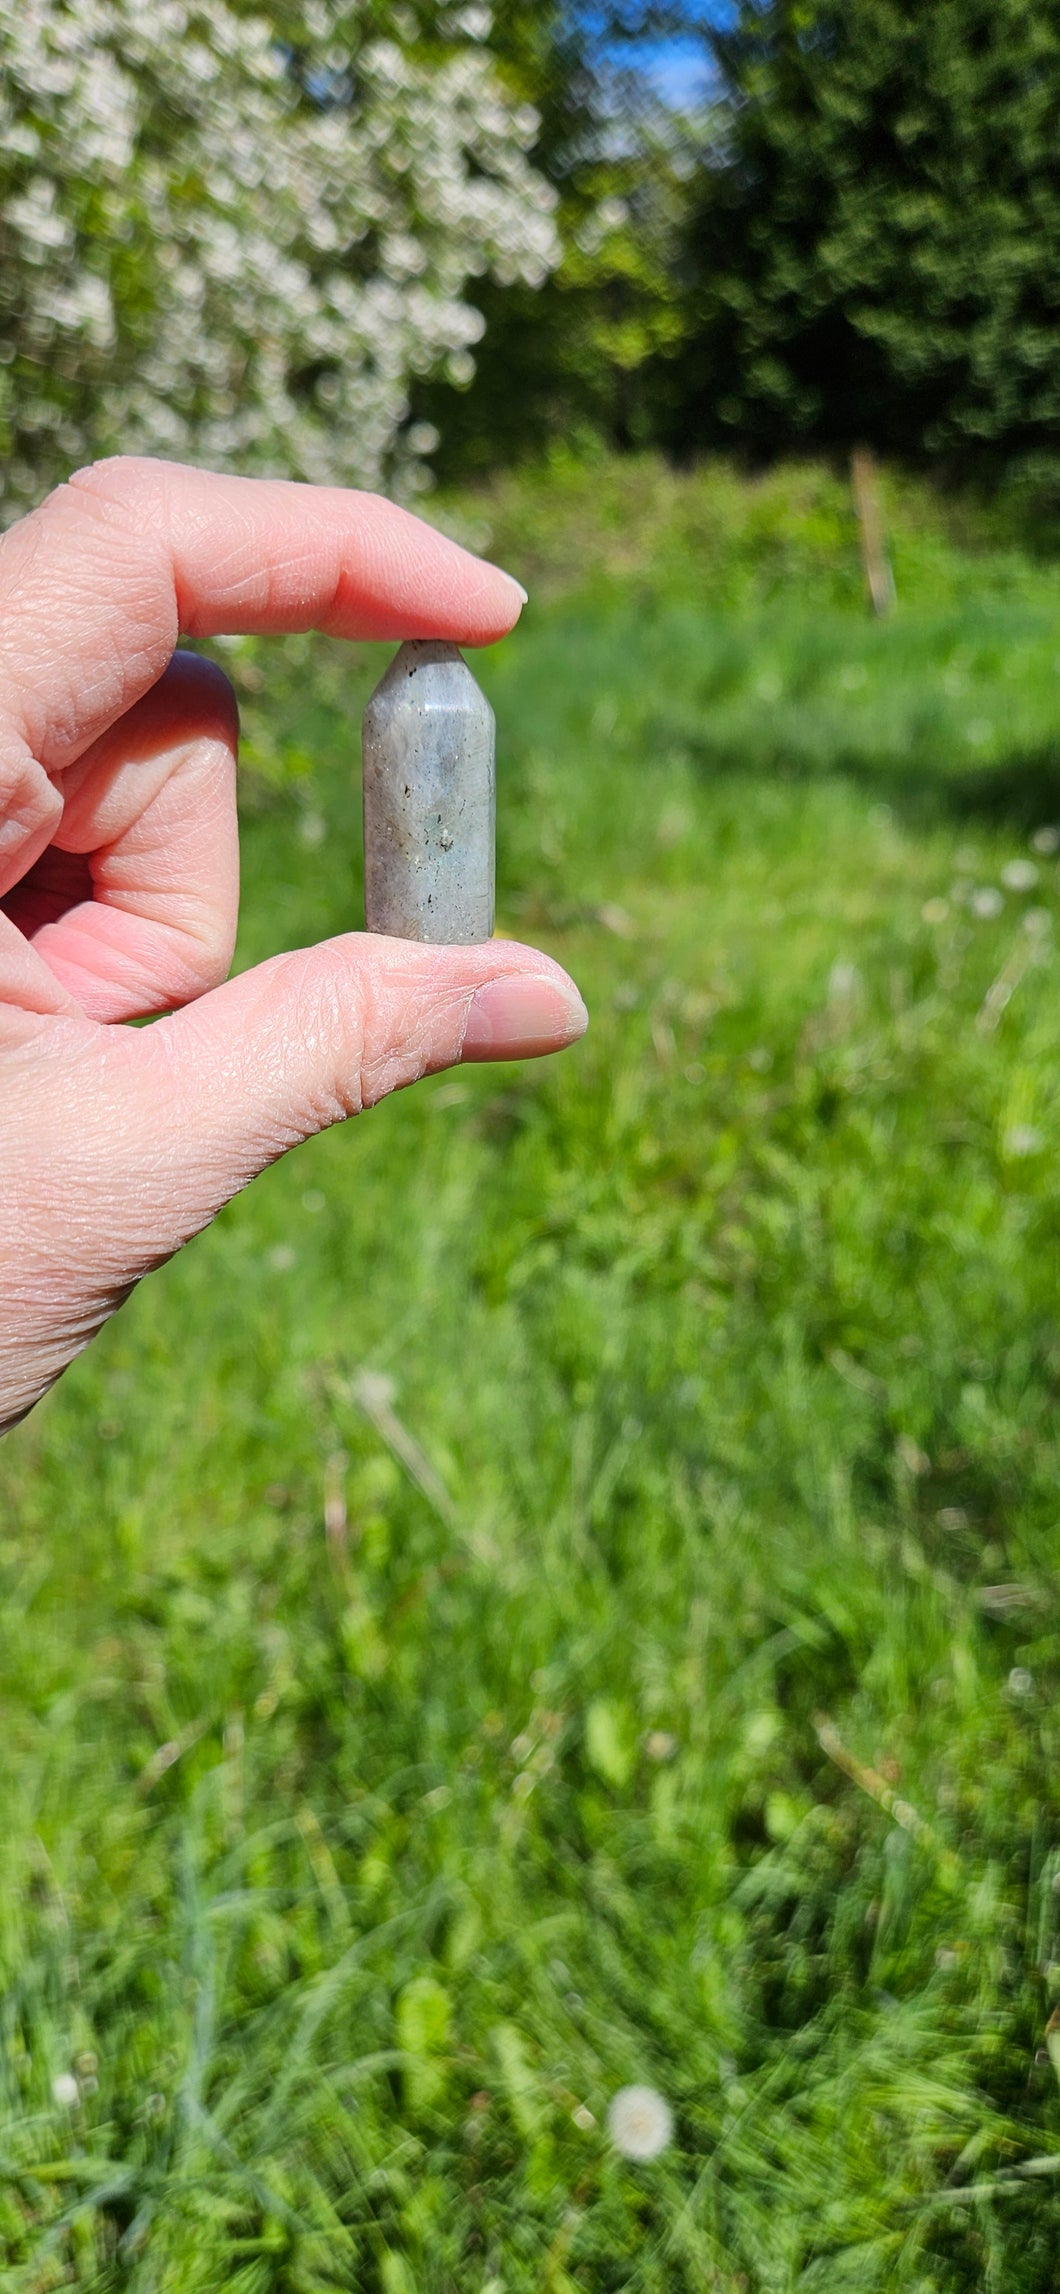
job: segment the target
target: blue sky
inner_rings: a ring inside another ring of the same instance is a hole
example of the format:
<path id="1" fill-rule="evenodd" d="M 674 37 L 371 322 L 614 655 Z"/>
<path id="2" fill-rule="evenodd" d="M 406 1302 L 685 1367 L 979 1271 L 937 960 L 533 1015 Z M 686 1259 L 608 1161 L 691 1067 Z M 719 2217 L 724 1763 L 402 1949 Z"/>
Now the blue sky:
<path id="1" fill-rule="evenodd" d="M 704 95 L 710 82 L 709 60 L 701 43 L 689 40 L 669 40 L 638 47 L 637 60 L 663 99 L 676 108 L 684 108 L 696 102 Z"/>
<path id="2" fill-rule="evenodd" d="M 667 103 L 682 109 L 701 100 L 711 85 L 713 76 L 710 57 L 704 41 L 691 36 L 652 40 L 634 38 L 630 43 L 615 43 L 613 54 L 627 66 L 644 72 Z M 684 15 L 686 21 L 707 26 L 731 22 L 736 12 L 736 0 L 685 0 Z"/>

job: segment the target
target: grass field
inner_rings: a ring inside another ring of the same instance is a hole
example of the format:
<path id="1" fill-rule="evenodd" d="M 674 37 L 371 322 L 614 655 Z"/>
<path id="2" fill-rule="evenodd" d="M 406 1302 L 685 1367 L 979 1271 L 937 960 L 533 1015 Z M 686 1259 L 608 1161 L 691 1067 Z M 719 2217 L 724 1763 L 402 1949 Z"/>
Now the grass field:
<path id="1" fill-rule="evenodd" d="M 501 725 L 500 923 L 561 957 L 588 997 L 591 1035 L 558 1063 L 445 1076 L 289 1157 L 137 1297 L 0 1455 L 0 2287 L 13 2294 L 70 2286 L 151 2294 L 755 2294 L 1054 2293 L 1060 2244 L 1060 964 L 1060 572 L 903 484 L 890 489 L 900 612 L 885 626 L 865 616 L 846 490 L 820 471 L 671 478 L 647 464 L 555 468 L 436 512 L 529 577 L 535 596 L 520 633 L 481 664 Z M 357 717 L 380 657 L 302 642 L 226 649 L 248 720 L 244 963 L 357 920 Z M 674 2111 L 673 2143 L 650 2165 L 621 2159 L 606 2134 L 609 2099 L 631 2080 L 657 2087 Z"/>

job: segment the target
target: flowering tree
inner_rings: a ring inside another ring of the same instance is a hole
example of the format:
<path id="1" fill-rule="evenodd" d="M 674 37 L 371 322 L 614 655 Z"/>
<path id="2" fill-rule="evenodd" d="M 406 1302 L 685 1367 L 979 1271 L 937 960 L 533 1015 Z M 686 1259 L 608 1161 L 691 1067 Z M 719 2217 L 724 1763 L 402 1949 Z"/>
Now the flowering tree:
<path id="1" fill-rule="evenodd" d="M 434 444 L 426 425 L 406 425 L 409 378 L 437 372 L 468 380 L 483 319 L 465 297 L 472 277 L 540 284 L 559 258 L 552 190 L 529 162 L 537 115 L 507 89 L 489 48 L 489 8 L 374 0 L 113 0 L 0 0 L 0 519 L 8 520 L 48 482 L 91 454 L 119 449 L 194 456 L 215 466 L 373 485 L 396 470 L 415 486 L 417 457 Z"/>

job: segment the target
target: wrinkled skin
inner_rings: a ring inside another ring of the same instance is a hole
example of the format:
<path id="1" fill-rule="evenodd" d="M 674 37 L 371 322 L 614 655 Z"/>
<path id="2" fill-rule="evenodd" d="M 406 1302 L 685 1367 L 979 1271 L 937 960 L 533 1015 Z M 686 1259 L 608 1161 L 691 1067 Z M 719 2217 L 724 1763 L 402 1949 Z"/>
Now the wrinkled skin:
<path id="1" fill-rule="evenodd" d="M 504 636 L 521 610 L 518 585 L 389 503 L 352 492 L 220 477 L 150 460 L 118 459 L 82 471 L 0 541 L 0 1431 L 23 1416 L 147 1271 L 164 1261 L 284 1150 L 418 1078 L 463 1060 L 533 1056 L 561 1048 L 584 1032 L 585 1010 L 569 978 L 544 955 L 506 942 L 452 950 L 353 934 L 284 955 L 228 982 L 237 919 L 236 706 L 226 679 L 213 665 L 176 650 L 180 636 L 318 629 L 343 638 L 443 637 L 475 645 Z M 171 1014 L 146 1030 L 119 1024 L 146 1014 Z"/>

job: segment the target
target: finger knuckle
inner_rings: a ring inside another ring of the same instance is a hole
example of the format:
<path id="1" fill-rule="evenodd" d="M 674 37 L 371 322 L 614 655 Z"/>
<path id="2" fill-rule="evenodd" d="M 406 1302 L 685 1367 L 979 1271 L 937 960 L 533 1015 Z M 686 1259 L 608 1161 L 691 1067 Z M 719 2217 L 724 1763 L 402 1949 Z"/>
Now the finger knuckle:
<path id="1" fill-rule="evenodd" d="M 10 850 L 54 825 L 62 817 L 63 799 L 44 769 L 23 742 L 12 742 L 0 752 L 0 824 L 3 830 L 0 847 Z"/>
<path id="2" fill-rule="evenodd" d="M 228 976 L 234 950 L 234 930 L 219 923 L 212 929 L 205 929 L 197 935 L 186 934 L 179 954 L 183 977 L 180 983 L 179 1001 L 191 1001 L 221 985 Z"/>

